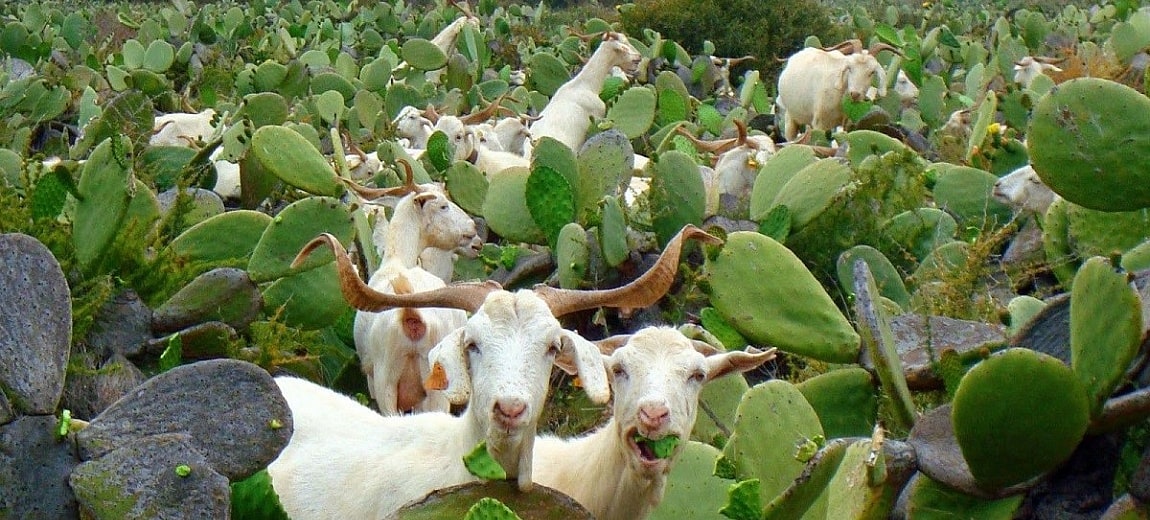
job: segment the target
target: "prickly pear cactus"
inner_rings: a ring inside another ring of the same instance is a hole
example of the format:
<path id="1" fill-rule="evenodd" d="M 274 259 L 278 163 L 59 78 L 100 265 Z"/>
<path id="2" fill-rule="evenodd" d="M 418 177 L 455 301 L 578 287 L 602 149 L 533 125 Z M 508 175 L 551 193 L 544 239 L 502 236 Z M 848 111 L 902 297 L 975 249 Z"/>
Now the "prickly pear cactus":
<path id="1" fill-rule="evenodd" d="M 339 180 L 335 172 L 318 150 L 314 147 L 299 133 L 283 126 L 271 126 L 260 127 L 253 133 L 250 151 L 263 167 L 288 184 L 310 193 L 318 195 L 339 196 L 344 192 L 344 186 Z"/>
<path id="2" fill-rule="evenodd" d="M 590 257 L 587 234 L 583 227 L 573 222 L 563 226 L 557 234 L 555 249 L 558 279 L 561 288 L 568 289 L 576 289 L 581 287 L 587 274 Z"/>
<path id="3" fill-rule="evenodd" d="M 511 242 L 546 243 L 547 237 L 531 216 L 525 196 L 527 181 L 532 172 L 528 168 L 508 168 L 490 181 L 482 213 L 491 229 Z"/>
<path id="4" fill-rule="evenodd" d="M 981 499 L 952 489 L 931 479 L 925 475 L 919 474 L 907 485 L 906 518 L 930 518 L 944 510 L 953 518 L 975 518 L 989 520 L 1011 520 L 1025 497 L 1024 493 L 996 500 Z"/>
<path id="5" fill-rule="evenodd" d="M 532 149 L 531 165 L 533 169 L 540 166 L 545 166 L 562 175 L 565 180 L 573 187 L 579 183 L 579 166 L 574 152 L 560 141 L 550 137 L 542 137 Z"/>
<path id="6" fill-rule="evenodd" d="M 750 387 L 742 375 L 735 374 L 710 381 L 704 386 L 699 398 L 700 407 L 704 407 L 711 412 L 697 414 L 696 421 L 691 434 L 692 439 L 718 447 L 725 445 L 734 426 L 737 408 L 743 396 Z"/>
<path id="7" fill-rule="evenodd" d="M 618 198 L 611 196 L 605 196 L 602 201 L 601 221 L 598 231 L 600 246 L 604 259 L 608 266 L 616 267 L 629 257 L 630 248 L 627 242 L 627 225 L 626 218 Z"/>
<path id="8" fill-rule="evenodd" d="M 576 184 L 577 216 L 580 222 L 586 222 L 589 213 L 593 212 L 595 204 L 605 195 L 615 195 L 629 181 L 634 165 L 634 150 L 629 140 L 617 130 L 613 129 L 597 134 L 588 139 L 577 154 L 578 172 L 578 179 Z"/>
<path id="9" fill-rule="evenodd" d="M 1107 258 L 1091 257 L 1078 269 L 1071 292 L 1070 308 L 1071 346 L 1071 366 L 1090 399 L 1091 416 L 1097 417 L 1104 404 L 1122 380 L 1141 344 L 1143 327 L 1141 298 L 1131 285 L 1129 274 L 1113 266 Z"/>
<path id="10" fill-rule="evenodd" d="M 890 260 L 878 250 L 868 245 L 857 245 L 843 252 L 839 257 L 836 263 L 837 274 L 840 286 L 848 290 L 848 295 L 854 295 L 853 288 L 855 284 L 853 270 L 854 261 L 859 258 L 866 262 L 875 280 L 880 295 L 893 301 L 903 309 L 909 309 L 911 297 L 899 273 Z"/>
<path id="11" fill-rule="evenodd" d="M 1089 418 L 1089 400 L 1086 392 L 1072 370 L 1057 359 L 1028 349 L 1010 348 L 995 354 L 972 368 L 962 379 L 954 397 L 951 414 L 956 438 L 971 472 L 980 486 L 990 491 L 1021 483 L 1052 470 L 1069 457 L 1085 433 Z"/>
<path id="12" fill-rule="evenodd" d="M 699 442 L 690 441 L 683 446 L 667 479 L 667 487 L 662 501 L 648 517 L 653 520 L 680 520 L 686 518 L 704 518 L 713 517 L 724 504 L 724 498 L 731 481 L 713 475 L 715 464 L 721 453 L 717 448 Z"/>
<path id="13" fill-rule="evenodd" d="M 260 283 L 311 269 L 332 261 L 334 257 L 328 249 L 323 248 L 310 255 L 299 268 L 292 270 L 289 265 L 304 245 L 323 232 L 332 233 L 341 243 L 348 244 L 354 235 L 353 219 L 345 206 L 335 199 L 324 197 L 310 197 L 291 204 L 274 217 L 271 223 L 264 231 L 254 249 L 247 268 L 253 280 Z"/>
<path id="14" fill-rule="evenodd" d="M 737 411 L 734 430 L 723 450 L 723 458 L 734 466 L 735 477 L 739 480 L 758 479 L 761 503 L 767 503 L 789 486 L 802 471 L 809 456 L 802 460 L 796 458 L 797 447 L 812 443 L 823 435 L 817 414 L 795 386 L 783 380 L 771 380 L 755 386 L 744 394 Z"/>
<path id="15" fill-rule="evenodd" d="M 653 89 L 646 87 L 633 87 L 623 92 L 607 112 L 606 118 L 614 123 L 614 128 L 626 135 L 628 139 L 635 139 L 645 134 L 654 121 L 656 111 L 657 97 Z"/>
<path id="16" fill-rule="evenodd" d="M 846 437 L 865 437 L 871 435 L 877 420 L 878 408 L 878 396 L 875 378 L 868 371 L 860 367 L 848 367 L 824 373 L 799 383 L 797 387 L 818 414 L 826 439 L 832 439 Z"/>
<path id="17" fill-rule="evenodd" d="M 78 263 L 82 270 L 91 270 L 101 258 L 119 232 L 129 204 L 133 182 L 131 171 L 131 143 L 127 138 L 118 136 L 106 139 L 97 146 L 85 164 L 77 187 L 82 200 L 77 205 L 72 234 Z"/>
<path id="18" fill-rule="evenodd" d="M 851 178 L 851 170 L 847 165 L 836 159 L 828 158 L 816 162 L 797 172 L 781 189 L 773 202 L 772 206 L 784 205 L 788 207 L 792 215 L 791 230 L 796 231 L 800 230 L 828 208 L 843 192 Z"/>
<path id="19" fill-rule="evenodd" d="M 1065 287 L 1069 288 L 1076 272 L 1077 263 L 1072 251 L 1069 239 L 1069 229 L 1068 208 L 1072 204 L 1064 199 L 1059 198 L 1052 203 L 1043 217 L 1043 247 L 1048 264 L 1058 280 Z"/>
<path id="20" fill-rule="evenodd" d="M 573 223 L 575 215 L 574 189 L 564 176 L 549 166 L 537 165 L 533 169 L 525 184 L 525 197 L 528 210 L 532 219 L 545 234 L 550 245 L 555 246 L 562 228 L 569 223 Z"/>
<path id="21" fill-rule="evenodd" d="M 830 362 L 843 363 L 855 362 L 859 351 L 859 336 L 812 274 L 791 251 L 774 240 L 754 232 L 735 232 L 730 234 L 721 252 L 707 261 L 705 267 L 713 305 L 732 326 L 754 343 L 774 345 L 783 350 Z M 761 284 L 748 284 L 746 280 L 766 280 Z M 789 296 L 794 294 L 807 295 L 799 301 Z"/>
<path id="22" fill-rule="evenodd" d="M 763 220 L 776 205 L 775 202 L 779 193 L 783 188 L 799 171 L 817 161 L 812 148 L 803 146 L 788 146 L 771 156 L 762 167 L 755 179 L 750 202 L 750 219 L 758 221 Z"/>
<path id="23" fill-rule="evenodd" d="M 332 262 L 310 270 L 280 278 L 264 289 L 262 293 L 269 316 L 278 314 L 280 320 L 287 325 L 304 330 L 315 330 L 334 324 L 350 307 L 342 296 L 336 265 Z"/>
<path id="24" fill-rule="evenodd" d="M 909 149 L 901 142 L 887 135 L 871 130 L 856 130 L 846 134 L 847 152 L 847 158 L 851 165 L 856 168 L 870 155 L 881 155 L 892 151 L 905 152 Z"/>
<path id="25" fill-rule="evenodd" d="M 908 430 L 912 427 L 916 419 L 915 406 L 910 393 L 895 343 L 889 316 L 881 306 L 875 281 L 866 262 L 858 258 L 851 267 L 854 281 L 855 303 L 854 307 L 860 333 L 869 358 L 873 364 L 883 389 L 891 405 L 893 420 L 901 428 Z"/>
<path id="26" fill-rule="evenodd" d="M 1070 202 L 1089 208 L 1104 211 L 1129 211 L 1150 206 L 1150 174 L 1141 160 L 1132 160 L 1150 155 L 1150 99 L 1135 90 L 1118 83 L 1098 78 L 1077 78 L 1061 84 L 1038 101 L 1027 132 L 1032 162 L 1040 178 L 1057 193 Z"/>
<path id="27" fill-rule="evenodd" d="M 955 217 L 959 225 L 976 227 L 985 231 L 1002 226 L 1012 218 L 1012 211 L 1010 207 L 994 199 L 991 195 L 998 177 L 983 170 L 964 166 L 948 165 L 940 170 L 933 191 L 935 203 L 939 209 L 945 210 Z"/>
<path id="28" fill-rule="evenodd" d="M 918 260 L 923 260 L 940 245 L 952 241 L 957 231 L 958 225 L 954 218 L 945 212 L 934 208 L 921 208 L 907 211 L 894 216 L 883 225 L 883 234 L 899 249 L 910 253 Z"/>
<path id="29" fill-rule="evenodd" d="M 655 165 L 655 173 L 651 183 L 650 194 L 652 222 L 660 243 L 664 244 L 687 224 L 701 225 L 705 208 L 705 191 L 698 167 L 687 155 L 677 151 L 670 151 L 661 155 Z"/>

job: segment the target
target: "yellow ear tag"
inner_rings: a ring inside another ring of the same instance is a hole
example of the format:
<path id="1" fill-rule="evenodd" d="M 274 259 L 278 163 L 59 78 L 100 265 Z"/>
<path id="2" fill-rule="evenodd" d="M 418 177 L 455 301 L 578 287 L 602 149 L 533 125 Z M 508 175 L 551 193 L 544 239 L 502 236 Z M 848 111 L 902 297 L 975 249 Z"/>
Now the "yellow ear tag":
<path id="1" fill-rule="evenodd" d="M 445 390 L 448 385 L 448 381 L 446 373 L 440 362 L 436 362 L 432 366 L 430 373 L 423 384 L 425 390 Z"/>

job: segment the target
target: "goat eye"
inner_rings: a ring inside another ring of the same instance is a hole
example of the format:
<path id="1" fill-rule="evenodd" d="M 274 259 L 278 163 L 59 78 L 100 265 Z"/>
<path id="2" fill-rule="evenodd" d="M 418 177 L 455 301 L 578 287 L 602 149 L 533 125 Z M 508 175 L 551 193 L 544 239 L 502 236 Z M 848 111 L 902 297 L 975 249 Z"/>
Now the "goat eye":
<path id="1" fill-rule="evenodd" d="M 559 355 L 561 348 L 558 343 L 551 343 L 548 347 L 546 354 L 548 356 L 554 357 Z"/>
<path id="2" fill-rule="evenodd" d="M 612 372 L 615 378 L 619 379 L 626 378 L 628 374 L 624 368 L 619 365 L 613 366 Z"/>
<path id="3" fill-rule="evenodd" d="M 706 379 L 706 374 L 702 371 L 695 371 L 689 377 L 690 381 L 697 383 L 701 383 Z"/>
<path id="4" fill-rule="evenodd" d="M 479 354 L 480 352 L 478 345 L 475 341 L 469 341 L 466 346 L 466 350 L 468 353 Z"/>

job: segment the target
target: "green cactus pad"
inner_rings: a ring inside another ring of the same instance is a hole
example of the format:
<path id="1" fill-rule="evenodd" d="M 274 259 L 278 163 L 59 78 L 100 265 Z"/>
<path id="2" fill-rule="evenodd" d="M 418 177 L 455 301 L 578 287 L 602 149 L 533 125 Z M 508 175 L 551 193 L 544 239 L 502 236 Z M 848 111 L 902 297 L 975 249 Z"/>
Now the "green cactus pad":
<path id="1" fill-rule="evenodd" d="M 804 146 L 787 146 L 769 158 L 763 166 L 756 177 L 752 191 L 750 205 L 750 219 L 757 221 L 765 219 L 769 212 L 776 206 L 775 201 L 785 185 L 800 171 L 817 161 L 812 148 Z"/>
<path id="2" fill-rule="evenodd" d="M 691 434 L 692 439 L 718 447 L 724 446 L 734 426 L 737 408 L 743 396 L 749 388 L 745 378 L 740 373 L 716 379 L 705 384 L 699 398 L 700 410 L 704 408 L 710 412 L 700 411 L 697 415 L 695 424 Z"/>
<path id="3" fill-rule="evenodd" d="M 540 138 L 532 150 L 531 165 L 533 169 L 539 166 L 546 166 L 558 173 L 573 187 L 579 182 L 579 169 L 574 151 L 569 148 L 561 142 L 551 137 L 544 137 Z"/>
<path id="4" fill-rule="evenodd" d="M 1058 198 L 1051 204 L 1043 218 L 1043 247 L 1048 264 L 1058 280 L 1065 287 L 1070 289 L 1077 267 L 1077 262 L 1071 248 L 1069 236 L 1069 223 L 1068 212 L 1072 204 L 1064 199 Z"/>
<path id="5" fill-rule="evenodd" d="M 132 146 L 126 137 L 114 137 L 105 140 L 98 145 L 85 164 L 78 183 L 78 189 L 81 199 L 77 204 L 72 233 L 77 263 L 84 270 L 89 270 L 102 257 L 119 231 L 130 201 L 133 182 L 130 167 Z"/>
<path id="6" fill-rule="evenodd" d="M 488 497 L 483 497 L 469 509 L 464 517 L 464 520 L 523 520 L 514 511 L 501 502 L 496 499 Z"/>
<path id="7" fill-rule="evenodd" d="M 727 501 L 718 512 L 731 520 L 757 520 L 760 516 L 762 510 L 761 483 L 758 479 L 748 479 L 729 486 L 727 493 Z"/>
<path id="8" fill-rule="evenodd" d="M 687 518 L 712 518 L 724 504 L 724 498 L 731 481 L 713 475 L 713 469 L 721 452 L 713 447 L 699 442 L 689 441 L 684 444 L 667 479 L 667 485 L 664 498 L 649 516 L 650 520 L 681 520 Z"/>
<path id="9" fill-rule="evenodd" d="M 64 168 L 59 168 L 45 174 L 37 180 L 29 201 L 32 218 L 36 220 L 56 217 L 62 212 L 68 195 L 68 185 L 73 182 L 70 174 Z"/>
<path id="10" fill-rule="evenodd" d="M 767 503 L 790 485 L 803 470 L 805 463 L 795 459 L 796 446 L 809 440 L 824 435 L 817 414 L 795 386 L 783 380 L 770 380 L 755 386 L 745 393 L 738 407 L 733 433 L 723 450 L 723 457 L 734 464 L 736 477 L 740 480 L 756 478 L 760 480 L 760 496 L 762 503 Z"/>
<path id="11" fill-rule="evenodd" d="M 955 433 L 964 458 L 979 485 L 988 490 L 995 490 L 1024 482 L 1052 470 L 1069 457 L 1085 433 L 1089 418 L 1089 401 L 1086 392 L 1071 369 L 1055 358 L 1028 349 L 1010 348 L 996 354 L 972 368 L 963 378 L 955 395 L 951 414 Z"/>
<path id="12" fill-rule="evenodd" d="M 277 92 L 259 92 L 244 96 L 244 104 L 240 111 L 239 115 L 246 117 L 252 121 L 253 129 L 271 125 L 283 125 L 287 120 L 290 110 L 286 99 Z"/>
<path id="13" fill-rule="evenodd" d="M 891 151 L 906 152 L 910 151 L 905 144 L 887 135 L 871 130 L 856 130 L 847 134 L 846 139 L 848 147 L 847 158 L 852 167 L 858 168 L 864 159 L 871 155 L 882 155 Z"/>
<path id="14" fill-rule="evenodd" d="M 1022 295 L 1011 299 L 1007 305 L 1010 321 L 1007 331 L 1007 337 L 1013 337 L 1016 335 L 1046 306 L 1046 302 L 1029 295 Z"/>
<path id="15" fill-rule="evenodd" d="M 800 230 L 828 208 L 840 195 L 850 180 L 852 170 L 837 159 L 827 158 L 816 162 L 805 167 L 794 175 L 779 191 L 772 206 L 784 205 L 789 208 L 792 218 L 791 228 L 794 232 Z"/>
<path id="16" fill-rule="evenodd" d="M 614 122 L 614 128 L 626 135 L 628 139 L 635 139 L 645 134 L 654 121 L 657 101 L 655 90 L 645 87 L 632 87 L 623 92 L 611 107 L 607 110 L 606 118 Z"/>
<path id="17" fill-rule="evenodd" d="M 944 167 L 937 177 L 933 190 L 934 198 L 937 207 L 946 211 L 955 217 L 958 223 L 963 226 L 972 226 L 987 230 L 1002 226 L 1012 218 L 1012 211 L 1010 207 L 994 199 L 991 195 L 998 177 L 985 171 L 974 168 L 961 166 Z"/>
<path id="18" fill-rule="evenodd" d="M 910 394 L 890 324 L 889 317 L 880 304 L 878 291 L 873 277 L 866 262 L 860 259 L 852 264 L 855 298 L 855 312 L 858 317 L 858 326 L 863 341 L 892 409 L 892 418 L 903 430 L 910 430 L 916 419 L 915 406 Z"/>
<path id="19" fill-rule="evenodd" d="M 1104 211 L 1130 211 L 1150 206 L 1150 172 L 1141 160 L 1131 160 L 1150 154 L 1150 100 L 1138 91 L 1115 82 L 1097 78 L 1076 78 L 1061 84 L 1039 100 L 1035 108 L 1027 134 L 1031 157 L 1035 170 L 1044 183 L 1068 201 L 1089 208 Z"/>
<path id="20" fill-rule="evenodd" d="M 583 227 L 573 222 L 562 226 L 556 237 L 555 252 L 558 279 L 560 287 L 566 289 L 580 289 L 587 274 L 590 257 L 587 234 Z"/>
<path id="21" fill-rule="evenodd" d="M 226 323 L 234 328 L 244 328 L 257 317 L 261 302 L 256 285 L 244 271 L 232 268 L 219 268 L 199 275 L 155 310 L 152 321 L 154 330 L 161 332 L 172 332 L 194 325 L 210 321 L 218 321 Z"/>
<path id="22" fill-rule="evenodd" d="M 363 66 L 360 72 L 359 77 L 366 89 L 375 92 L 382 92 L 387 88 L 394 65 L 385 57 L 379 57 Z"/>
<path id="23" fill-rule="evenodd" d="M 344 186 L 323 155 L 301 135 L 293 130 L 282 126 L 265 126 L 256 130 L 251 139 L 250 151 L 263 167 L 288 184 L 315 195 L 339 196 L 344 192 Z"/>
<path id="24" fill-rule="evenodd" d="M 634 162 L 634 152 L 630 142 L 619 130 L 612 129 L 597 134 L 588 139 L 579 151 L 577 156 L 578 170 L 578 178 L 576 185 L 577 210 L 579 221 L 585 222 L 589 213 L 593 211 L 595 205 L 605 195 L 616 195 L 632 174 Z"/>
<path id="25" fill-rule="evenodd" d="M 1068 239 L 1073 246 L 1076 256 L 1083 258 L 1094 256 L 1106 256 L 1116 252 L 1124 252 L 1138 245 L 1150 237 L 1150 211 L 1140 210 L 1121 212 L 1108 212 L 1093 210 L 1068 202 L 1065 208 L 1068 227 L 1067 231 Z"/>
<path id="26" fill-rule="evenodd" d="M 712 307 L 705 307 L 699 311 L 700 322 L 706 330 L 714 335 L 723 345 L 727 350 L 739 350 L 748 345 L 747 340 L 732 326 L 723 318 L 722 314 Z"/>
<path id="27" fill-rule="evenodd" d="M 471 452 L 462 459 L 466 467 L 471 474 L 479 478 L 487 480 L 502 480 L 507 478 L 506 472 L 499 463 L 490 454 L 487 449 L 485 440 L 479 442 Z"/>
<path id="28" fill-rule="evenodd" d="M 871 470 L 886 471 L 882 445 L 875 446 L 870 439 L 854 441 L 846 448 L 844 456 L 835 474 L 826 487 L 827 506 L 826 518 L 842 518 L 880 520 L 886 519 L 905 480 L 889 479 L 878 482 L 871 482 Z"/>
<path id="29" fill-rule="evenodd" d="M 839 257 L 836 263 L 837 276 L 841 287 L 846 288 L 849 295 L 854 295 L 853 288 L 855 284 L 853 272 L 854 260 L 861 259 L 866 262 L 875 280 L 880 295 L 891 300 L 903 309 L 909 309 L 911 298 L 899 273 L 890 260 L 878 250 L 868 245 L 857 245 L 843 252 Z"/>
<path id="30" fill-rule="evenodd" d="M 987 136 L 989 125 L 993 123 L 997 107 L 997 97 L 994 91 L 988 91 L 979 106 L 973 117 L 971 125 L 971 134 L 968 142 L 965 160 L 971 161 L 972 157 L 978 152 L 980 147 Z"/>
<path id="31" fill-rule="evenodd" d="M 483 203 L 486 197 L 489 182 L 486 177 L 471 163 L 460 161 L 448 167 L 445 173 L 445 180 L 446 188 L 453 201 L 470 214 L 475 215 L 481 215 Z"/>
<path id="32" fill-rule="evenodd" d="M 1143 270 L 1150 269 L 1150 239 L 1126 251 L 1122 256 L 1120 264 L 1123 269 L 1134 272 Z"/>
<path id="33" fill-rule="evenodd" d="M 876 383 L 869 371 L 859 367 L 849 367 L 824 373 L 799 383 L 797 387 L 818 415 L 826 438 L 831 439 L 846 437 L 866 437 L 871 435 L 877 420 L 878 402 Z"/>
<path id="34" fill-rule="evenodd" d="M 170 250 L 177 256 L 191 262 L 224 263 L 230 260 L 246 259 L 250 257 L 263 233 L 272 221 L 272 217 L 262 212 L 246 210 L 236 210 L 217 215 L 200 222 L 180 234 L 169 245 Z"/>
<path id="35" fill-rule="evenodd" d="M 445 170 L 452 164 L 454 157 L 454 150 L 449 138 L 442 130 L 437 130 L 429 136 L 425 156 L 432 167 L 441 172 Z"/>
<path id="36" fill-rule="evenodd" d="M 958 225 L 954 218 L 943 211 L 933 208 L 921 208 L 913 210 L 906 211 L 894 216 L 883 225 L 883 232 L 885 236 L 901 249 L 911 254 L 920 261 L 924 259 L 935 249 L 940 245 L 952 241 L 957 231 Z"/>
<path id="37" fill-rule="evenodd" d="M 697 165 L 685 154 L 674 150 L 661 155 L 655 165 L 655 171 L 649 191 L 652 222 L 660 244 L 665 244 L 686 224 L 701 225 L 705 209 L 705 190 Z"/>
<path id="38" fill-rule="evenodd" d="M 277 280 L 263 290 L 263 296 L 268 315 L 278 314 L 278 319 L 287 325 L 303 330 L 316 330 L 334 324 L 349 307 L 341 294 L 336 264 L 332 262 L 298 274 L 285 276 Z"/>
<path id="39" fill-rule="evenodd" d="M 254 520 L 289 520 L 283 509 L 265 468 L 243 480 L 232 483 L 231 488 L 231 518 Z"/>
<path id="40" fill-rule="evenodd" d="M 549 166 L 535 165 L 525 184 L 525 197 L 527 207 L 532 219 L 544 233 L 552 247 L 556 244 L 561 229 L 566 225 L 573 222 L 575 213 L 573 188 L 563 175 Z"/>
<path id="41" fill-rule="evenodd" d="M 287 76 L 288 72 L 288 67 L 273 60 L 266 60 L 256 67 L 253 79 L 253 85 L 258 92 L 268 92 L 275 91 L 278 86 L 282 83 Z"/>
<path id="42" fill-rule="evenodd" d="M 333 72 L 323 72 L 313 77 L 310 82 L 310 89 L 315 96 L 330 91 L 337 91 L 345 100 L 354 98 L 355 93 L 357 89 L 349 80 L 337 73 Z"/>
<path id="43" fill-rule="evenodd" d="M 248 265 L 248 270 L 253 279 L 260 283 L 314 268 L 335 260 L 330 251 L 322 248 L 312 253 L 298 269 L 293 270 L 288 267 L 304 245 L 323 232 L 332 233 L 341 243 L 348 244 L 353 237 L 353 221 L 346 207 L 337 200 L 326 197 L 309 197 L 291 204 L 274 217 L 271 223 L 263 233 L 253 252 Z"/>
<path id="44" fill-rule="evenodd" d="M 985 520 L 1010 520 L 1014 518 L 1014 514 L 1021 504 L 1026 495 L 1020 494 L 996 500 L 981 499 L 952 489 L 931 479 L 925 475 L 918 475 L 908 484 L 906 508 L 906 518 L 923 519 L 966 518 Z"/>
<path id="45" fill-rule="evenodd" d="M 491 179 L 482 213 L 489 227 L 499 235 L 512 242 L 545 243 L 548 238 L 532 218 L 525 199 L 526 185 L 532 170 L 519 167 L 514 167 L 505 170 Z"/>
<path id="46" fill-rule="evenodd" d="M 657 120 L 660 125 L 668 124 L 673 122 L 686 120 L 688 118 L 690 105 L 688 96 L 673 88 L 663 88 L 657 90 Z M 681 83 L 678 76 L 668 70 L 663 72 L 669 74 Z M 664 77 L 661 73 L 659 78 Z"/>
<path id="47" fill-rule="evenodd" d="M 447 55 L 430 41 L 420 38 L 412 38 L 405 41 L 401 49 L 401 55 L 406 62 L 413 67 L 423 70 L 434 70 L 439 69 L 445 66 L 447 62 Z"/>
<path id="48" fill-rule="evenodd" d="M 1121 381 L 1139 349 L 1143 334 L 1142 303 L 1138 293 L 1131 287 L 1128 273 L 1115 269 L 1107 258 L 1093 257 L 1084 262 L 1075 276 L 1070 302 L 1071 352 L 1071 366 L 1088 395 L 1092 417 L 1097 417 L 1106 401 Z"/>
<path id="49" fill-rule="evenodd" d="M 531 72 L 530 79 L 536 90 L 546 96 L 554 95 L 558 88 L 568 81 L 571 77 L 566 65 L 558 58 L 548 53 L 540 52 L 535 54 L 530 58 L 529 65 Z"/>
<path id="50" fill-rule="evenodd" d="M 618 198 L 611 196 L 603 197 L 601 223 L 598 229 L 599 240 L 604 259 L 608 266 L 616 267 L 629 257 L 630 250 L 627 240 L 627 225 L 626 218 Z"/>
<path id="51" fill-rule="evenodd" d="M 860 338 L 823 288 L 798 257 L 778 242 L 755 232 L 735 232 L 730 234 L 721 252 L 706 262 L 705 271 L 709 281 L 712 304 L 730 324 L 753 343 L 775 346 L 783 350 L 833 363 L 850 363 L 856 360 L 859 352 Z M 748 280 L 759 280 L 764 283 L 749 284 Z M 804 295 L 798 300 L 792 295 Z"/>
<path id="52" fill-rule="evenodd" d="M 764 507 L 761 519 L 766 520 L 784 520 L 796 518 L 832 518 L 827 515 L 827 487 L 842 463 L 850 442 L 845 439 L 838 439 L 830 442 L 824 447 L 816 452 L 796 478 Z"/>

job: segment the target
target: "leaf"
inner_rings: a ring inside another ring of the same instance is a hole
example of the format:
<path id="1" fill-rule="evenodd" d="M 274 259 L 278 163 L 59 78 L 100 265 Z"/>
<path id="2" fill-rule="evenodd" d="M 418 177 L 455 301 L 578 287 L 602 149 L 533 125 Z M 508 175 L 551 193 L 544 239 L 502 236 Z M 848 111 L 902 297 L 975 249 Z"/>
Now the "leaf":
<path id="1" fill-rule="evenodd" d="M 521 517 L 507 506 L 495 498 L 488 497 L 484 497 L 469 508 L 463 520 L 521 520 Z"/>
<path id="2" fill-rule="evenodd" d="M 750 479 L 733 484 L 728 491 L 728 502 L 718 513 L 734 520 L 757 520 L 761 517 L 762 507 L 759 488 L 761 482 L 757 479 Z"/>
<path id="3" fill-rule="evenodd" d="M 503 480 L 507 478 L 506 471 L 502 467 L 490 454 L 486 447 L 486 440 L 479 443 L 468 455 L 464 456 L 462 460 L 470 473 L 479 478 L 487 480 Z"/>
<path id="4" fill-rule="evenodd" d="M 851 121 L 856 123 L 869 112 L 873 105 L 873 102 L 867 101 L 854 101 L 844 95 L 842 107 L 845 114 Z"/>

